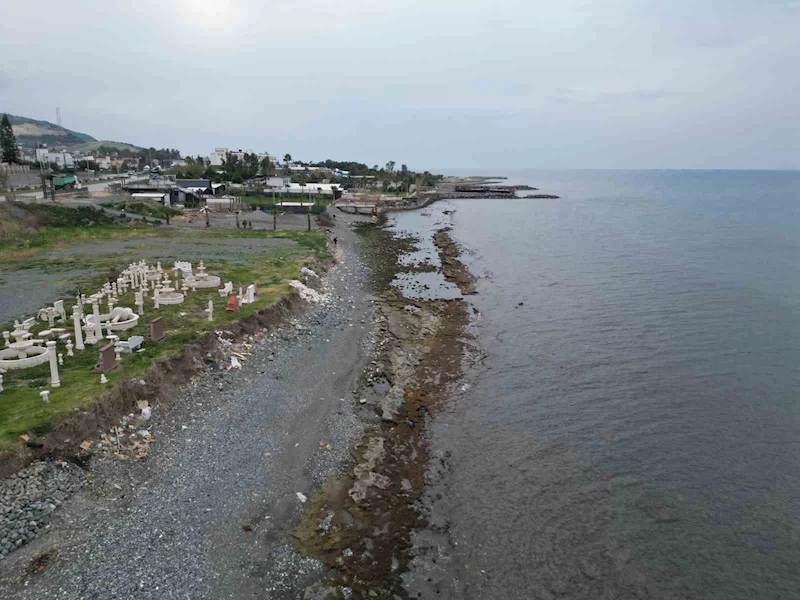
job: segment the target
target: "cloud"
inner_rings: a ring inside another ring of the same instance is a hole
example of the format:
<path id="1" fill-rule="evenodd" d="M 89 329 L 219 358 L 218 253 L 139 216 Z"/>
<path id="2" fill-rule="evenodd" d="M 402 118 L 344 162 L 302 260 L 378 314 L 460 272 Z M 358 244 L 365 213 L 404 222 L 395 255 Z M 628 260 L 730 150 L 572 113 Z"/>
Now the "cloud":
<path id="1" fill-rule="evenodd" d="M 416 166 L 698 167 L 759 168 L 800 163 L 800 141 L 785 124 L 798 121 L 797 104 L 800 10 L 797 2 L 617 0 L 535 2 L 516 0 L 412 0 L 396 5 L 369 0 L 334 3 L 327 0 L 149 0 L 112 6 L 77 0 L 69 4 L 40 0 L 35 12 L 16 2 L 6 8 L 0 32 L 0 105 L 13 113 L 51 120 L 58 105 L 67 125 L 94 135 L 146 145 L 178 147 L 189 154 L 207 153 L 217 145 L 256 148 L 314 158 L 341 157 L 382 164 L 390 159 Z"/>

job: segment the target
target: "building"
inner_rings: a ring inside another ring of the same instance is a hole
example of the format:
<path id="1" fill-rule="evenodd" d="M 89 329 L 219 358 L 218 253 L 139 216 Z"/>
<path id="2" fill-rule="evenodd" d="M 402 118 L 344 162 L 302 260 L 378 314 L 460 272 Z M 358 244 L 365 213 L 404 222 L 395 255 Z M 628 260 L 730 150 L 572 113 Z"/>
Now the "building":
<path id="1" fill-rule="evenodd" d="M 210 166 L 222 166 L 224 160 L 228 152 L 228 148 L 215 148 L 214 153 L 210 154 L 208 158 Z"/>
<path id="2" fill-rule="evenodd" d="M 287 176 L 283 177 L 279 176 L 271 176 L 266 178 L 265 179 L 265 188 L 272 190 L 279 190 L 284 188 L 291 183 L 291 178 Z"/>
<path id="3" fill-rule="evenodd" d="M 64 151 L 56 151 L 46 148 L 37 148 L 35 160 L 39 164 L 45 166 L 45 168 L 54 163 L 60 168 L 75 168 L 75 161 L 72 155 Z"/>
<path id="4" fill-rule="evenodd" d="M 96 157 L 96 161 L 100 169 L 110 169 L 112 165 L 111 158 L 107 156 L 105 157 Z"/>
<path id="5" fill-rule="evenodd" d="M 289 185 L 284 187 L 282 192 L 290 195 L 317 196 L 322 196 L 336 198 L 339 190 L 339 186 L 335 184 L 311 183 L 303 185 L 296 183 L 290 183 Z"/>
<path id="6" fill-rule="evenodd" d="M 215 149 L 214 152 L 208 156 L 210 166 L 222 166 L 223 162 L 228 154 L 236 156 L 241 160 L 244 160 L 245 154 L 255 154 L 260 162 L 265 158 L 269 158 L 270 162 L 276 165 L 278 164 L 277 158 L 273 157 L 266 153 L 256 153 L 253 149 L 245 150 L 240 149 L 234 150 L 220 147 Z"/>
<path id="7" fill-rule="evenodd" d="M 213 190 L 211 180 L 205 179 L 176 179 L 175 183 L 177 187 L 188 192 L 196 194 L 206 194 L 213 195 Z"/>

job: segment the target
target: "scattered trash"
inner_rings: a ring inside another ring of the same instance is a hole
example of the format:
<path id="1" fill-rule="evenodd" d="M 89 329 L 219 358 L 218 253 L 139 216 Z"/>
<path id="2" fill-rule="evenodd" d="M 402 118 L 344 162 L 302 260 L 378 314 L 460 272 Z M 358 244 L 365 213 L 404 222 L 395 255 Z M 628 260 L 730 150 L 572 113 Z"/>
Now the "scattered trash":
<path id="1" fill-rule="evenodd" d="M 241 525 L 241 529 L 246 532 L 251 532 L 252 530 L 252 528 L 248 525 Z"/>
<path id="2" fill-rule="evenodd" d="M 232 356 L 231 359 L 231 368 L 236 368 L 240 369 L 241 368 L 241 364 L 238 359 L 234 356 Z"/>
<path id="3" fill-rule="evenodd" d="M 91 442 L 87 441 L 83 441 L 80 445 L 80 448 L 86 451 L 88 451 L 91 447 Z"/>
<path id="4" fill-rule="evenodd" d="M 152 412 L 152 408 L 148 405 L 141 409 L 141 415 L 145 420 L 149 420 L 151 418 Z"/>
<path id="5" fill-rule="evenodd" d="M 367 401 L 366 398 L 361 398 L 359 402 L 361 403 L 359 404 L 366 404 Z"/>
<path id="6" fill-rule="evenodd" d="M 43 448 L 44 444 L 40 442 L 31 441 L 27 441 L 26 444 L 27 447 L 39 449 Z"/>
<path id="7" fill-rule="evenodd" d="M 305 503 L 307 501 L 307 497 L 303 494 L 301 492 L 297 492 L 296 495 L 298 499 L 301 503 Z"/>
<path id="8" fill-rule="evenodd" d="M 209 360 L 207 364 L 210 369 L 216 369 L 217 367 L 217 365 L 215 361 L 213 360 Z"/>
<path id="9" fill-rule="evenodd" d="M 20 434 L 20 439 L 27 442 L 30 439 L 28 435 L 26 434 L 22 434 L 21 436 Z"/>
<path id="10" fill-rule="evenodd" d="M 188 428 L 188 426 L 184 425 L 182 425 L 182 430 L 187 430 Z"/>

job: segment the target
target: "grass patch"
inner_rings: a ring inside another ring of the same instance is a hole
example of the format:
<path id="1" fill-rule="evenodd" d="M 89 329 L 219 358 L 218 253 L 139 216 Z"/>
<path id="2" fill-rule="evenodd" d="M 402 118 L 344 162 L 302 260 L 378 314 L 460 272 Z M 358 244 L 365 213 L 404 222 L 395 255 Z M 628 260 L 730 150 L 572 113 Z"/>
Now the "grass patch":
<path id="1" fill-rule="evenodd" d="M 162 219 L 182 215 L 183 211 L 162 204 L 154 201 L 142 201 L 127 200 L 119 202 L 104 202 L 101 206 L 131 213 Z"/>

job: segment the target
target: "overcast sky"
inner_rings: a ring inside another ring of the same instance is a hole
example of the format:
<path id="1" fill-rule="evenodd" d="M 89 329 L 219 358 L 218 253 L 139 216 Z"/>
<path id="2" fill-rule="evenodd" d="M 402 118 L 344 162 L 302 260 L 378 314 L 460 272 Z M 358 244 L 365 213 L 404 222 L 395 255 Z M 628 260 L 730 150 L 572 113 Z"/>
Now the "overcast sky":
<path id="1" fill-rule="evenodd" d="M 391 159 L 414 168 L 800 168 L 800 0 L 407 0 L 397 3 L 375 0 L 144 0 L 116 3 L 84 0 L 5 1 L 0 22 L 0 111 L 53 121 L 59 105 L 64 126 L 96 137 L 207 155 L 216 146 L 258 150 L 310 160 L 337 158 L 382 164 Z"/>

